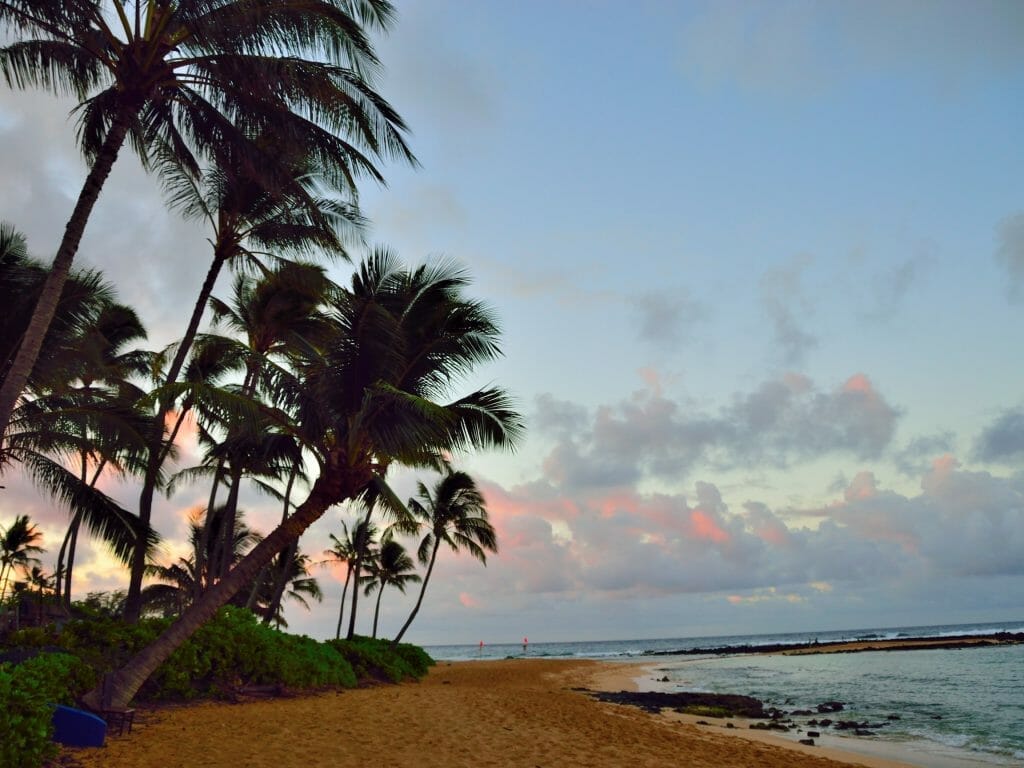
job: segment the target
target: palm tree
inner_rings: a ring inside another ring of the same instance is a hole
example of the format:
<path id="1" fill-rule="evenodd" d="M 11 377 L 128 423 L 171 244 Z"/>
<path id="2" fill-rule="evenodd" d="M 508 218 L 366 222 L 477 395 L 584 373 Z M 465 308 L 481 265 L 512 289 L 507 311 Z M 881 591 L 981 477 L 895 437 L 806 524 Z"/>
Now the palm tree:
<path id="1" fill-rule="evenodd" d="M 346 523 L 342 521 L 343 535 L 340 539 L 333 534 L 328 535 L 333 543 L 332 549 L 325 550 L 323 554 L 331 561 L 346 564 L 346 574 L 339 607 L 339 613 L 335 639 L 340 639 L 346 598 L 350 581 L 354 572 L 356 560 L 360 553 L 366 550 L 368 542 L 375 540 L 377 535 L 376 527 L 366 520 L 360 520 L 350 532 Z"/>
<path id="2" fill-rule="evenodd" d="M 276 574 L 282 574 L 285 586 L 284 595 L 309 610 L 308 598 L 322 603 L 323 595 L 317 579 L 310 574 L 311 561 L 308 556 L 297 550 L 288 549 L 276 556 L 273 568 L 265 571 L 262 580 L 257 582 L 257 598 L 253 607 L 255 613 L 262 616 L 264 625 L 273 623 L 277 628 L 287 627 L 280 596 L 275 603 L 274 594 L 276 587 Z M 284 561 L 291 551 L 291 557 Z"/>
<path id="3" fill-rule="evenodd" d="M 44 551 L 38 544 L 42 539 L 42 534 L 35 525 L 31 523 L 27 515 L 21 515 L 16 517 L 13 523 L 7 528 L 0 527 L 0 604 L 6 595 L 7 586 L 14 568 L 19 567 L 27 570 L 30 565 L 41 563 L 35 555 Z"/>
<path id="4" fill-rule="evenodd" d="M 213 258 L 184 333 L 163 376 L 164 394 L 176 381 L 195 340 L 207 304 L 215 304 L 215 312 L 233 319 L 231 311 L 218 310 L 211 294 L 224 265 L 241 270 L 258 270 L 266 278 L 281 271 L 290 263 L 282 259 L 287 255 L 346 257 L 345 242 L 346 231 L 363 225 L 355 207 L 320 194 L 323 185 L 303 147 L 278 144 L 274 147 L 284 176 L 271 188 L 266 185 L 265 170 L 255 168 L 248 157 L 231 155 L 232 164 L 209 169 L 198 178 L 180 165 L 172 151 L 164 151 L 164 182 L 172 207 L 181 210 L 186 217 L 206 220 L 212 232 Z M 159 470 L 166 456 L 158 433 L 149 448 L 150 458 L 140 495 L 139 509 L 142 519 L 150 519 Z M 129 613 L 136 606 L 144 560 L 140 555 L 135 560 L 129 587 Z M 174 403 L 174 397 L 160 396 L 155 421 L 161 424 Z M 272 272 L 267 261 L 280 265 Z M 184 417 L 185 406 L 179 410 L 179 418 Z M 327 281 L 320 271 L 320 283 Z M 306 267 L 307 276 L 315 268 Z M 263 137 L 262 143 L 269 143 L 269 137 Z"/>
<path id="5" fill-rule="evenodd" d="M 202 157 L 231 167 L 230 156 L 246 155 L 254 168 L 268 168 L 268 187 L 277 182 L 274 152 L 261 148 L 253 138 L 271 132 L 283 146 L 302 146 L 338 189 L 351 189 L 358 174 L 381 178 L 370 157 L 396 157 L 415 162 L 403 139 L 404 124 L 391 107 L 370 87 L 370 73 L 378 62 L 363 29 L 387 29 L 394 11 L 387 0 L 279 0 L 268 4 L 242 0 L 154 2 L 150 0 L 0 0 L 0 24 L 15 41 L 0 49 L 0 70 L 11 87 L 39 87 L 78 98 L 78 138 L 90 168 L 18 353 L 0 388 L 0 431 L 2 435 L 38 357 L 90 213 L 126 139 L 147 166 L 161 167 L 157 153 L 171 150 L 178 165 L 197 173 Z"/>
<path id="6" fill-rule="evenodd" d="M 212 516 L 194 515 L 190 527 L 191 554 L 168 565 L 148 564 L 146 575 L 157 580 L 143 589 L 144 606 L 147 613 L 155 612 L 167 617 L 180 615 L 203 590 L 196 590 L 196 582 L 208 583 L 210 572 L 196 568 L 198 550 L 204 543 L 201 532 L 208 524 L 215 534 L 204 542 L 212 547 L 218 537 L 217 530 L 226 526 L 228 521 L 225 508 L 221 507 Z M 307 598 L 319 601 L 323 598 L 318 582 L 309 573 L 310 561 L 307 555 L 297 551 L 288 564 L 275 563 L 275 571 L 283 571 L 285 575 L 285 596 L 309 609 Z M 272 603 L 273 590 L 276 586 L 271 569 L 264 569 L 252 585 L 251 594 L 246 606 L 262 617 L 265 624 L 273 622 L 280 626 L 287 626 L 280 603 Z M 240 509 L 235 519 L 231 550 L 231 561 L 237 563 L 257 543 L 262 539 L 262 535 L 248 527 L 244 521 L 244 514 Z M 244 604 L 240 592 L 231 602 L 240 607 Z M 203 562 L 212 563 L 214 558 L 208 556 Z"/>
<path id="7" fill-rule="evenodd" d="M 438 467 L 447 453 L 489 447 L 512 448 L 522 429 L 520 418 L 500 388 L 486 388 L 445 403 L 457 379 L 499 354 L 497 325 L 485 305 L 463 297 L 467 276 L 448 263 L 405 270 L 387 251 L 377 252 L 361 265 L 349 289 L 333 297 L 331 304 L 332 335 L 320 348 L 307 347 L 291 361 L 295 371 L 278 370 L 274 401 L 281 406 L 265 408 L 269 418 L 303 445 L 319 471 L 307 497 L 288 518 L 247 554 L 228 574 L 188 608 L 180 619 L 111 677 L 112 705 L 123 706 L 159 665 L 253 577 L 331 507 L 360 495 L 393 464 Z M 93 690 L 86 695 L 87 704 L 98 704 L 101 691 Z"/>
<path id="8" fill-rule="evenodd" d="M 10 421 L 0 453 L 0 467 L 18 463 L 38 487 L 67 506 L 73 519 L 59 558 L 57 590 L 71 581 L 62 564 L 82 522 L 123 558 L 142 540 L 147 552 L 156 535 L 94 486 L 103 468 L 123 473 L 137 471 L 145 425 L 134 404 L 143 393 L 128 380 L 145 372 L 150 354 L 125 348 L 146 335 L 133 310 L 116 303 L 113 288 L 98 272 L 73 270 L 64 288 L 58 310 L 44 341 L 44 353 L 31 373 L 26 393 Z M 9 310 L 0 314 L 0 372 L 9 368 L 27 325 L 27 319 L 46 278 L 46 269 L 28 255 L 23 237 L 7 225 L 0 225 L 0 305 Z M 73 461 L 80 465 L 77 474 L 66 469 Z M 88 464 L 93 464 L 91 480 L 88 476 Z"/>
<path id="9" fill-rule="evenodd" d="M 414 573 L 415 565 L 403 546 L 393 539 L 386 539 L 367 564 L 368 573 L 364 580 L 364 594 L 369 595 L 377 591 L 373 622 L 372 637 L 376 639 L 381 599 L 385 587 L 393 586 L 404 594 L 406 584 L 421 582 L 421 577 Z"/>
<path id="10" fill-rule="evenodd" d="M 109 301 L 101 307 L 95 320 L 71 339 L 69 352 L 63 356 L 61 367 L 67 391 L 97 410 L 124 415 L 128 422 L 145 432 L 145 421 L 137 406 L 146 393 L 130 380 L 143 377 L 151 371 L 153 353 L 125 347 L 146 338 L 146 332 L 134 309 Z M 102 473 L 109 469 L 122 474 L 141 471 L 141 447 L 133 440 L 125 440 L 121 430 L 112 428 L 111 419 L 83 419 L 81 427 L 82 446 L 79 450 L 79 478 L 82 484 L 94 489 Z M 78 533 L 86 511 L 79 509 L 73 516 L 59 554 L 57 566 L 57 591 L 66 609 L 70 609 L 72 580 Z M 145 552 L 147 547 L 136 547 Z"/>
<path id="11" fill-rule="evenodd" d="M 464 472 L 455 471 L 443 476 L 434 487 L 433 493 L 421 482 L 418 486 L 418 498 L 409 499 L 409 509 L 419 519 L 427 530 L 418 548 L 418 559 L 427 568 L 416 603 L 405 623 L 392 642 L 398 644 L 418 613 L 442 543 L 446 544 L 455 552 L 464 549 L 486 565 L 486 552 L 497 552 L 497 541 L 495 532 L 489 521 L 484 499 L 472 478 Z"/>

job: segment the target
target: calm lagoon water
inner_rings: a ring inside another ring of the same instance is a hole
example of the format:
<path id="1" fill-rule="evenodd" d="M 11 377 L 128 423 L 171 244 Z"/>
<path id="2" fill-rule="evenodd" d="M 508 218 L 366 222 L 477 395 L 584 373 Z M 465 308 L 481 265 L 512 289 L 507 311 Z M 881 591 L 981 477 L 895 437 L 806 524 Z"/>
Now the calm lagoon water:
<path id="1" fill-rule="evenodd" d="M 982 635 L 1003 631 L 1024 632 L 1024 621 L 983 624 L 870 629 L 836 632 L 566 643 L 531 643 L 524 649 L 521 644 L 435 646 L 427 649 L 437 660 L 504 658 L 511 656 L 637 660 L 647 657 L 667 683 L 639 680 L 642 686 L 664 690 L 694 690 L 751 695 L 785 710 L 812 709 L 824 701 L 842 701 L 845 711 L 827 717 L 887 724 L 870 737 L 843 739 L 851 745 L 898 742 L 907 759 L 922 765 L 979 764 L 1024 767 L 1024 645 L 958 650 L 932 650 L 793 656 L 654 656 L 675 650 L 801 642 L 910 637 L 937 637 L 967 634 Z M 898 715 L 900 720 L 887 720 L 888 715 Z"/>

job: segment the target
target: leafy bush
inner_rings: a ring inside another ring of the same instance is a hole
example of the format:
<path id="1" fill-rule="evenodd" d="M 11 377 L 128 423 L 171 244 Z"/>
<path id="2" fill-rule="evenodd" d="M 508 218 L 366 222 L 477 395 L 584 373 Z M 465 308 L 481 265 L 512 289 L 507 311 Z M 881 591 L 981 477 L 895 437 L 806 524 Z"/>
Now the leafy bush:
<path id="1" fill-rule="evenodd" d="M 77 657 L 63 653 L 38 655 L 18 665 L 0 664 L 0 712 L 5 713 L 0 719 L 0 768 L 22 768 L 39 765 L 47 758 L 56 753 L 56 746 L 51 742 L 53 704 L 69 704 L 97 681 L 95 673 Z"/>
<path id="2" fill-rule="evenodd" d="M 358 679 L 392 682 L 422 678 L 434 662 L 422 649 L 405 643 L 393 649 L 389 641 L 359 637 L 352 641 L 319 642 L 304 636 L 289 635 L 261 624 L 251 612 L 242 608 L 226 606 L 172 654 L 139 691 L 138 698 L 145 700 L 184 700 L 218 695 L 243 685 L 278 685 L 294 689 L 355 686 Z M 63 628 L 38 628 L 10 634 L 7 645 L 19 647 L 46 648 L 58 647 L 72 654 L 94 670 L 96 680 L 126 663 L 132 656 L 155 639 L 171 623 L 169 619 L 146 619 L 133 626 L 105 616 L 97 615 L 87 619 L 68 622 Z"/>
<path id="3" fill-rule="evenodd" d="M 393 650 L 390 641 L 358 637 L 351 640 L 330 640 L 327 644 L 333 647 L 349 661 L 358 679 L 370 679 L 395 683 L 408 679 L 418 680 L 423 677 L 434 662 L 422 649 L 402 644 Z"/>

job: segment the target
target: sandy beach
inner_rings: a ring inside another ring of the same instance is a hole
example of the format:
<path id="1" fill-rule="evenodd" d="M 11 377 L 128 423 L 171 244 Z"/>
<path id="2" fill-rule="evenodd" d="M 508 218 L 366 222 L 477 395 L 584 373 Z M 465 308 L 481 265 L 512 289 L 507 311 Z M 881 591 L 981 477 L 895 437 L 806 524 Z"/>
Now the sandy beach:
<path id="1" fill-rule="evenodd" d="M 658 766 L 796 768 L 839 768 L 844 765 L 896 768 L 906 764 L 815 747 L 805 747 L 769 734 L 748 731 L 741 723 L 729 730 L 721 723 L 697 726 L 695 718 L 648 714 L 636 708 L 598 702 L 578 688 L 615 691 L 635 688 L 634 680 L 645 672 L 641 665 L 572 660 L 508 660 L 489 662 L 440 662 L 421 683 L 231 703 L 212 703 L 139 710 L 132 735 L 112 736 L 103 749 L 66 750 L 66 762 L 92 768 L 170 768 L 260 766 L 360 765 L 365 768 L 405 766 L 541 767 L 558 766 Z"/>

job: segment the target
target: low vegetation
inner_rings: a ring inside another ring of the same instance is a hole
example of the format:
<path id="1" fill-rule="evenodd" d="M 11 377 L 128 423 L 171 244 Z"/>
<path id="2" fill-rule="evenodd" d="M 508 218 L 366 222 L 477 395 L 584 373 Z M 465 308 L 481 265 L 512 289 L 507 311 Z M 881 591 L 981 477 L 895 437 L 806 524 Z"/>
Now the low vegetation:
<path id="1" fill-rule="evenodd" d="M 349 688 L 362 684 L 419 680 L 435 662 L 419 647 L 362 637 L 324 642 L 285 633 L 260 623 L 254 614 L 242 608 L 226 607 L 172 654 L 139 692 L 138 700 L 150 703 L 232 697 L 256 689 L 281 689 L 293 692 Z M 9 633 L 0 653 L 0 677 L 0 710 L 8 716 L 0 719 L 0 768 L 38 766 L 56 751 L 50 741 L 53 704 L 75 704 L 79 697 L 157 636 L 170 623 L 170 619 L 147 619 L 133 625 L 102 616 L 63 625 L 32 628 Z"/>

